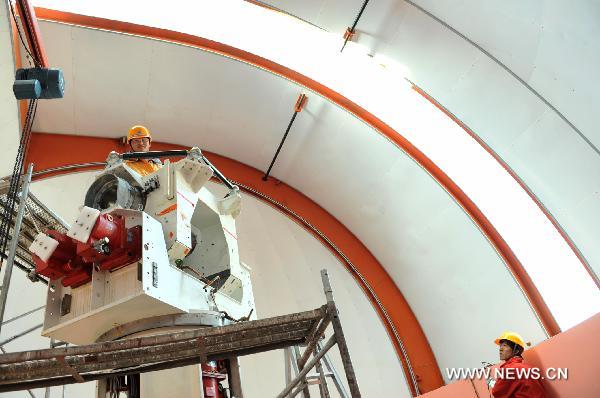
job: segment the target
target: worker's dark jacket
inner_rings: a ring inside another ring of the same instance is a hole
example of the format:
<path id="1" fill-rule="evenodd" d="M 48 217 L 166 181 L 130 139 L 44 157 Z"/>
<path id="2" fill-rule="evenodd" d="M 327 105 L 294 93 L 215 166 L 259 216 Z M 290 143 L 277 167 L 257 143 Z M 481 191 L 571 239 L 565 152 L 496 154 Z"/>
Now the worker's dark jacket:
<path id="1" fill-rule="evenodd" d="M 540 378 L 532 377 L 533 373 L 526 374 L 533 367 L 523 362 L 523 358 L 519 357 L 512 357 L 499 367 L 504 369 L 504 378 L 497 380 L 491 392 L 494 398 L 547 398 L 540 379 L 543 375 L 538 371 Z M 510 368 L 515 369 L 510 371 L 505 370 Z"/>

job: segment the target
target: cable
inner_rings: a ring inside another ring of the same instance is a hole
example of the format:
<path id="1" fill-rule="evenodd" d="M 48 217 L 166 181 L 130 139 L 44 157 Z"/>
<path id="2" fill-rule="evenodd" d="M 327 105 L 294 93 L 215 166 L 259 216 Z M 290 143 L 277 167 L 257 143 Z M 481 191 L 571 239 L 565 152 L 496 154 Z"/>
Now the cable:
<path id="1" fill-rule="evenodd" d="M 36 67 L 40 67 L 41 65 L 39 61 L 31 52 L 25 43 L 21 33 L 21 29 L 19 28 L 19 24 L 17 20 L 16 14 L 13 7 L 12 0 L 9 0 L 9 3 L 12 15 L 17 29 L 18 35 L 22 44 L 29 55 L 33 61 Z"/>
<path id="2" fill-rule="evenodd" d="M 26 205 L 25 209 L 27 213 L 31 218 L 31 220 L 37 233 L 41 233 L 41 231 L 35 220 L 35 218 L 32 211 L 31 211 L 30 207 L 26 202 L 25 207 Z"/>
<path id="3" fill-rule="evenodd" d="M 345 48 L 347 43 L 355 32 L 355 29 L 369 1 L 370 0 L 365 0 L 360 9 L 353 23 L 352 27 L 349 28 L 346 33 L 344 43 L 340 51 L 341 52 L 343 52 L 344 48 Z"/>
<path id="4" fill-rule="evenodd" d="M 5 211 L 2 218 L 2 223 L 0 226 L 0 250 L 3 254 L 6 250 L 12 217 L 14 209 L 17 186 L 19 185 L 21 165 L 21 157 L 22 147 L 24 143 L 28 121 L 31 115 L 32 107 L 32 101 L 29 105 L 25 123 L 17 153 L 17 157 L 14 164 L 9 186 L 7 193 Z"/>
<path id="5" fill-rule="evenodd" d="M 21 180 L 21 174 L 23 167 L 25 157 L 31 136 L 31 132 L 37 109 L 37 100 L 30 100 L 24 124 L 10 181 L 9 188 L 6 194 L 6 204 L 0 226 L 0 252 L 4 254 L 7 249 L 12 221 L 13 215 L 15 208 Z M 0 269 L 3 262 L 0 258 Z M 18 240 L 18 236 L 12 237 Z M 26 198 L 21 198 L 21 200 L 26 200 Z"/>
<path id="6" fill-rule="evenodd" d="M 4 325 L 14 321 L 22 318 L 28 315 L 38 311 L 45 308 L 45 305 L 38 307 L 21 314 L 2 322 L 2 325 Z"/>
<path id="7" fill-rule="evenodd" d="M 7 193 L 7 199 L 5 211 L 0 230 L 0 250 L 3 254 L 6 251 L 12 218 L 15 207 L 17 192 L 20 181 L 23 159 L 23 147 L 28 141 L 28 133 L 32 112 L 34 106 L 33 101 L 30 101 L 27 114 L 26 119 L 17 153 L 17 156 L 13 167 L 13 171 L 10 182 L 9 189 Z"/>

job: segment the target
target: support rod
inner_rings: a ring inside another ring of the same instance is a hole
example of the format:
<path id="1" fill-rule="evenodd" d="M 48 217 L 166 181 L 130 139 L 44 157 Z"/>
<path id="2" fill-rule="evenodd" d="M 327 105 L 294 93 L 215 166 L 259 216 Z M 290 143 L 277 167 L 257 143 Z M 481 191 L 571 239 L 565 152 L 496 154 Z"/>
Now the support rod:
<path id="1" fill-rule="evenodd" d="M 294 354 L 294 359 L 296 362 L 297 375 L 304 369 L 305 364 L 301 364 L 299 359 L 300 355 L 300 351 L 298 345 L 291 347 Z M 303 398 L 311 398 L 310 390 L 309 389 L 308 380 L 305 378 L 300 381 L 299 388 L 301 390 Z M 292 394 L 292 398 L 297 394 Z"/>
<path id="2" fill-rule="evenodd" d="M 42 327 L 44 325 L 42 324 L 38 324 L 24 331 L 5 340 L 0 342 L 0 347 L 2 347 L 7 344 L 34 331 Z"/>
<path id="3" fill-rule="evenodd" d="M 29 188 L 31 181 L 33 169 L 33 163 L 30 163 L 28 170 L 23 182 L 19 203 L 19 207 L 13 232 L 13 236 L 10 242 L 8 257 L 5 269 L 4 277 L 1 291 L 0 292 L 0 331 L 5 310 L 9 287 L 12 274 L 13 265 L 14 265 L 17 247 L 19 239 L 18 239 L 24 215 Z"/>
<path id="4" fill-rule="evenodd" d="M 188 150 L 168 150 L 166 151 L 159 151 L 137 152 L 127 152 L 120 155 L 123 160 L 136 159 L 148 159 L 165 157 L 169 157 L 180 156 L 184 157 L 188 155 Z"/>
<path id="5" fill-rule="evenodd" d="M 237 187 L 231 183 L 204 155 L 202 155 L 202 158 L 205 163 L 211 168 L 219 180 L 231 190 L 235 189 Z"/>
<path id="6" fill-rule="evenodd" d="M 306 94 L 301 94 L 298 99 L 291 119 L 287 127 L 283 137 L 270 164 L 266 173 L 262 178 L 263 181 L 267 181 L 267 180 L 277 158 L 287 138 L 289 132 L 296 118 L 297 114 L 301 111 L 304 104 L 306 100 Z"/>
<path id="7" fill-rule="evenodd" d="M 309 341 L 305 350 L 302 356 L 298 361 L 298 366 L 301 368 L 306 364 L 317 345 L 322 335 L 323 335 L 331 320 L 330 316 L 326 315 L 319 324 L 317 329 L 311 340 Z"/>
<path id="8" fill-rule="evenodd" d="M 324 374 L 322 363 L 321 364 L 322 359 L 319 359 L 316 363 L 316 369 L 319 379 L 319 389 L 321 398 L 330 398 L 330 395 L 329 390 L 327 384 L 325 373 Z M 316 350 L 315 355 L 319 354 Z"/>
<path id="9" fill-rule="evenodd" d="M 308 385 L 304 383 L 300 383 L 296 390 L 295 390 L 292 392 L 290 394 L 287 398 L 293 398 L 300 394 L 300 393 L 304 391 L 304 389 L 308 387 Z"/>
<path id="10" fill-rule="evenodd" d="M 323 285 L 328 307 L 328 314 L 331 320 L 337 342 L 350 391 L 351 397 L 354 398 L 360 398 L 361 394 L 359 389 L 358 384 L 354 371 L 346 341 L 339 317 L 328 275 L 327 270 L 323 269 L 321 273 Z"/>
<path id="11" fill-rule="evenodd" d="M 369 0 L 365 0 L 361 7 L 361 8 L 354 21 L 353 25 L 346 32 L 345 36 L 345 40 L 340 52 L 344 52 L 343 51 L 347 43 L 353 35 L 354 35 L 356 26 L 362 15 L 364 11 Z"/>
<path id="12" fill-rule="evenodd" d="M 332 348 L 336 343 L 336 337 L 337 336 L 333 335 L 324 346 L 322 351 L 315 355 L 313 359 L 311 359 L 296 377 L 281 393 L 277 395 L 277 398 L 285 398 L 305 377 L 308 373 L 325 354 L 328 350 Z"/>
<path id="13" fill-rule="evenodd" d="M 230 386 L 231 394 L 232 398 L 243 398 L 243 393 L 241 379 L 240 369 L 238 357 L 230 357 L 229 360 L 229 366 Z"/>
<path id="14" fill-rule="evenodd" d="M 188 156 L 189 152 L 188 150 L 169 150 L 165 151 L 159 151 L 137 152 L 127 152 L 119 155 L 120 158 L 124 160 L 135 159 L 148 159 L 179 156 L 183 157 Z M 202 155 L 203 160 L 213 171 L 216 177 L 230 189 L 234 189 L 235 187 L 208 159 Z"/>
<path id="15" fill-rule="evenodd" d="M 326 354 L 323 358 L 324 363 L 327 369 L 332 375 L 333 380 L 337 390 L 341 398 L 349 398 L 348 394 L 345 388 L 341 382 L 339 375 L 330 360 L 328 355 Z M 319 342 L 317 345 L 317 351 L 322 350 L 322 344 Z"/>
<path id="16" fill-rule="evenodd" d="M 51 398 L 51 389 L 49 386 L 45 388 L 45 391 L 44 398 Z M 52 348 L 54 347 L 55 339 L 53 338 L 51 338 L 50 343 L 50 348 Z"/>
<path id="17" fill-rule="evenodd" d="M 40 310 L 41 309 L 45 308 L 45 305 L 44 305 L 31 310 L 21 314 L 2 322 L 2 325 L 4 325 L 16 320 L 17 320 L 26 316 Z"/>

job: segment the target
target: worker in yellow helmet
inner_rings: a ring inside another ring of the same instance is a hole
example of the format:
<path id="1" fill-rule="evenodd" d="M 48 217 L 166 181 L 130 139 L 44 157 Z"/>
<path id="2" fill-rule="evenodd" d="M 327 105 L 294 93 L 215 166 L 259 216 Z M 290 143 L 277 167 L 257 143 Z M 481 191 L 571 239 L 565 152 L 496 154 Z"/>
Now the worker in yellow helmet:
<path id="1" fill-rule="evenodd" d="M 147 152 L 150 150 L 152 139 L 149 130 L 143 126 L 137 125 L 130 128 L 127 138 L 127 142 L 130 146 L 133 152 Z M 136 159 L 126 161 L 126 164 L 139 174 L 145 176 L 159 170 L 162 166 L 160 159 Z"/>
<path id="2" fill-rule="evenodd" d="M 542 376 L 540 369 L 535 368 L 524 362 L 521 355 L 525 349 L 525 343 L 522 337 L 518 333 L 507 331 L 494 341 L 499 347 L 500 360 L 506 361 L 500 367 L 499 377 L 491 391 L 494 398 L 545 398 L 546 394 L 540 380 Z"/>

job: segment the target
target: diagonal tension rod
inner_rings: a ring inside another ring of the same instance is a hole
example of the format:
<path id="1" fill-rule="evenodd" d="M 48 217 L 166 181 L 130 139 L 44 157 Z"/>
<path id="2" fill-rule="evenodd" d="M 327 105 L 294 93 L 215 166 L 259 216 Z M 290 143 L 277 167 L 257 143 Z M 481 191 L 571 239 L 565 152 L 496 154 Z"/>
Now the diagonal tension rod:
<path id="1" fill-rule="evenodd" d="M 283 137 L 270 164 L 266 173 L 262 178 L 263 181 L 267 181 L 267 180 L 275 162 L 281 150 L 291 128 L 295 120 L 298 113 L 300 113 L 307 101 L 307 96 L 304 94 L 300 94 L 298 98 L 294 108 L 294 112 Z"/>

